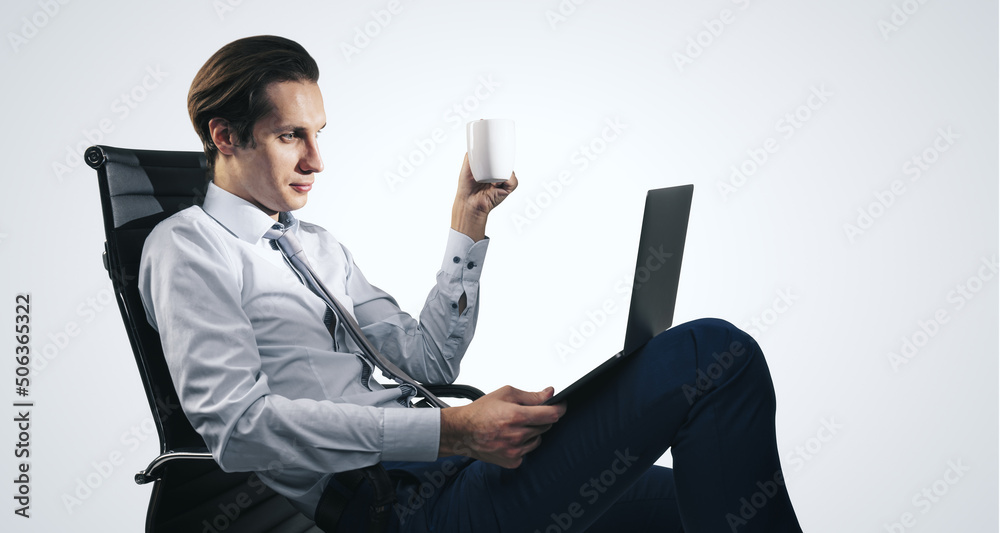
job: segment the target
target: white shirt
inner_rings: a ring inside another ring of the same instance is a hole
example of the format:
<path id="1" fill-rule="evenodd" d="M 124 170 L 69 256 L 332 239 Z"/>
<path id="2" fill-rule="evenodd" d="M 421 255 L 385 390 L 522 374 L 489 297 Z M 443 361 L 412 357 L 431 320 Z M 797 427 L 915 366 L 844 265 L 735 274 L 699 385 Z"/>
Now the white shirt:
<path id="1" fill-rule="evenodd" d="M 263 235 L 275 220 L 250 203 L 210 183 L 203 207 L 190 207 L 161 222 L 145 241 L 139 277 L 140 290 L 149 323 L 159 331 L 166 359 L 183 410 L 225 471 L 256 471 L 263 481 L 311 516 L 330 474 L 386 461 L 432 461 L 437 459 L 440 433 L 439 409 L 406 409 L 399 389 L 385 389 L 371 378 L 371 368 L 359 355 L 342 350 L 323 323 L 326 305 L 303 284 Z M 452 383 L 458 374 L 460 361 L 473 337 L 478 312 L 479 278 L 487 246 L 451 229 L 441 270 L 417 320 L 402 311 L 389 295 L 367 282 L 345 247 L 323 229 L 285 214 L 313 267 L 334 296 L 353 314 L 372 344 L 413 378 L 426 383 Z M 468 305 L 460 315 L 457 302 L 464 292 Z"/>

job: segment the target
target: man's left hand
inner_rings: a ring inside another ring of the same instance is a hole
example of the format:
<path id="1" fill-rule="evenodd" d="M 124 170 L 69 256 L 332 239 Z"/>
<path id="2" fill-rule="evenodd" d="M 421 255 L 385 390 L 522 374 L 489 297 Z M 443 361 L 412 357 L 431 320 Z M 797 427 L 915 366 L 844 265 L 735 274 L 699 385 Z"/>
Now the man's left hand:
<path id="1" fill-rule="evenodd" d="M 480 183 L 474 180 L 468 160 L 468 154 L 466 154 L 459 177 L 458 188 L 453 208 L 451 228 L 467 235 L 475 241 L 485 239 L 485 228 L 489 212 L 502 202 L 517 186 L 517 178 L 513 172 L 507 181 L 496 183 Z"/>

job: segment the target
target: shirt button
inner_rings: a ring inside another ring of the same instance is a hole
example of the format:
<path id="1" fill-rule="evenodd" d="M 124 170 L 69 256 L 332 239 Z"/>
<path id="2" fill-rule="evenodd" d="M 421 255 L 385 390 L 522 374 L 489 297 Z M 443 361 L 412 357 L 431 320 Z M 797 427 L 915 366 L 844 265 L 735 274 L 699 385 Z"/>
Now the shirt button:
<path id="1" fill-rule="evenodd" d="M 453 302 L 451 305 L 451 306 L 453 309 L 458 308 L 458 304 Z"/>
<path id="2" fill-rule="evenodd" d="M 457 256 L 453 258 L 453 262 L 455 263 L 459 263 L 461 259 L 459 259 L 461 258 Z"/>
<path id="3" fill-rule="evenodd" d="M 467 268 L 469 269 L 473 269 L 476 266 L 474 262 L 470 262 L 467 264 Z"/>

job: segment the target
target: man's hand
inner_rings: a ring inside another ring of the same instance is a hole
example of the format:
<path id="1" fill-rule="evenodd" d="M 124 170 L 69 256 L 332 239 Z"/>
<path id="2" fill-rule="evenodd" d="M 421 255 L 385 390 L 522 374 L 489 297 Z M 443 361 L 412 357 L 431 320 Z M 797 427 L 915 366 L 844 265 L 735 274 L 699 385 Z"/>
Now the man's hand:
<path id="1" fill-rule="evenodd" d="M 467 153 L 460 172 L 458 187 L 453 208 L 451 227 L 456 230 L 467 235 L 477 242 L 485 237 L 485 228 L 489 212 L 503 201 L 517 186 L 517 178 L 513 172 L 507 181 L 492 184 L 476 182 L 472 174 Z"/>
<path id="2" fill-rule="evenodd" d="M 509 386 L 505 386 L 467 405 L 441 409 L 441 419 L 440 456 L 463 455 L 508 468 L 517 468 L 525 455 L 540 445 L 541 435 L 562 417 L 566 410 L 565 404 L 549 406 L 540 405 L 554 394 L 551 387 L 537 393 L 522 391 Z"/>

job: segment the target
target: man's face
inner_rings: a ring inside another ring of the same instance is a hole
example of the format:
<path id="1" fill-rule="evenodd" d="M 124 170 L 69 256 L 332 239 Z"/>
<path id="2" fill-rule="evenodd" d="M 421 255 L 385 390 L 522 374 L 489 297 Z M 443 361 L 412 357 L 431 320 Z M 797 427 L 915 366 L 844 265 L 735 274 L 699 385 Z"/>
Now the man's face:
<path id="1" fill-rule="evenodd" d="M 324 169 L 317 142 L 317 135 L 327 122 L 320 89 L 315 82 L 273 82 L 266 89 L 273 107 L 272 112 L 258 120 L 252 132 L 257 145 L 234 148 L 233 171 L 222 180 L 216 179 L 217 185 L 254 204 L 276 220 L 279 212 L 296 210 L 304 206 L 317 173 Z"/>

